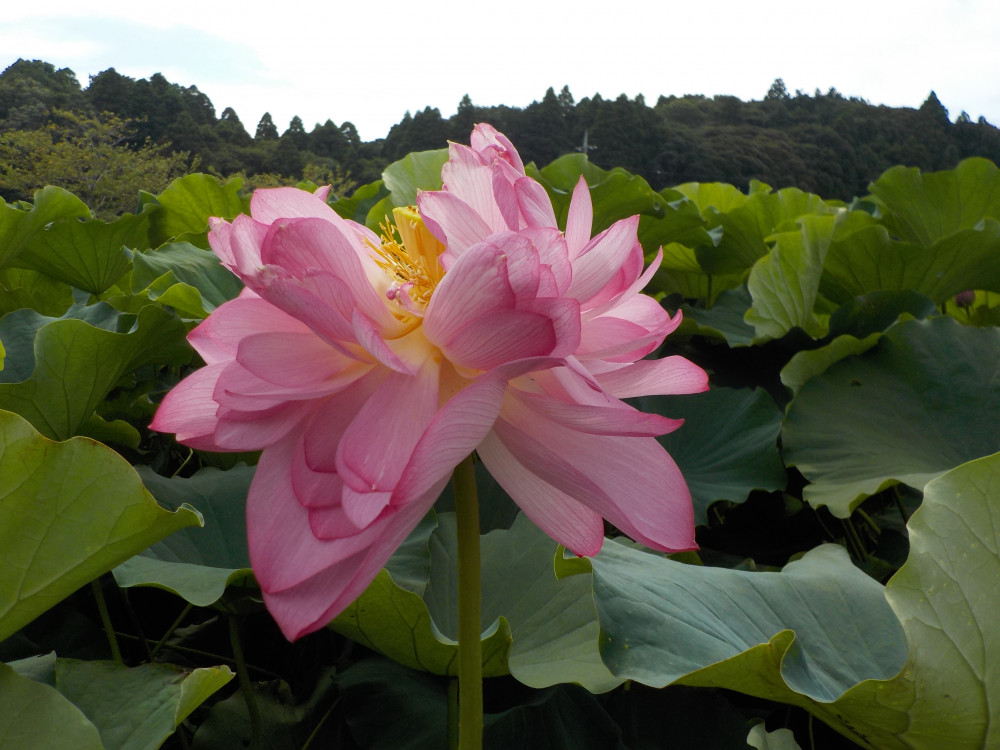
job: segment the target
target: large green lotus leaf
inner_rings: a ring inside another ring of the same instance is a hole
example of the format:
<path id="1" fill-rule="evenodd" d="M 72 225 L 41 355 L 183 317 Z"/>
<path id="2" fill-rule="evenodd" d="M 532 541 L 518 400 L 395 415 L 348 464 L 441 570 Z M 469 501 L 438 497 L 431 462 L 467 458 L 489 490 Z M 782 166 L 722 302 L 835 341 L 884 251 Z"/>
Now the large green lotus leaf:
<path id="1" fill-rule="evenodd" d="M 786 566 L 780 573 L 752 572 L 688 565 L 615 541 L 607 541 L 600 554 L 591 559 L 594 595 L 601 625 L 601 655 L 613 674 L 658 688 L 673 683 L 724 687 L 784 702 L 795 694 L 826 703 L 833 700 L 864 679 L 887 679 L 898 672 L 907 658 L 902 628 L 884 598 L 883 587 L 853 565 L 842 547 L 825 544 Z M 557 565 L 579 565 L 587 561 L 556 559 Z"/>
<path id="2" fill-rule="evenodd" d="M 527 169 L 528 174 L 539 180 L 550 195 L 558 225 L 564 228 L 573 191 L 582 176 L 589 187 L 593 211 L 592 234 L 596 235 L 619 220 L 640 214 L 638 236 L 648 256 L 653 254 L 659 246 L 673 242 L 679 242 L 693 246 L 713 241 L 704 228 L 704 222 L 696 206 L 677 191 L 666 189 L 659 194 L 651 188 L 646 180 L 619 167 L 607 171 L 593 164 L 582 154 L 571 154 L 560 157 L 540 170 Z"/>
<path id="3" fill-rule="evenodd" d="M 457 675 L 458 641 L 443 635 L 433 622 L 426 604 L 417 594 L 397 586 L 387 571 L 383 569 L 365 591 L 330 624 L 338 632 L 411 668 L 439 675 Z M 482 635 L 483 676 L 490 677 L 508 674 L 507 655 L 512 639 L 509 624 L 502 618 L 492 622 Z"/>
<path id="4" fill-rule="evenodd" d="M 722 685 L 802 706 L 861 746 L 873 750 L 973 750 L 996 747 L 1000 741 L 995 709 L 1000 680 L 994 668 L 1000 648 L 1000 632 L 996 627 L 1000 604 L 996 582 L 1000 576 L 1000 455 L 992 455 L 961 465 L 927 484 L 922 505 L 909 521 L 910 552 L 906 563 L 888 583 L 884 594 L 905 634 L 907 661 L 896 676 L 864 680 L 830 703 L 796 692 L 780 693 L 786 688 L 773 680 L 773 672 L 790 659 L 799 658 L 790 632 L 778 635 L 767 645 L 683 678 L 686 684 Z M 836 654 L 851 659 L 859 641 L 871 639 L 863 615 L 841 639 Z M 807 606 L 818 615 L 833 620 L 845 604 L 823 608 L 811 597 Z M 853 597 L 844 603 L 856 607 Z"/>
<path id="5" fill-rule="evenodd" d="M 925 247 L 892 239 L 884 226 L 867 227 L 830 244 L 821 285 L 822 294 L 844 303 L 854 296 L 881 290 L 890 291 L 910 290 L 921 294 L 940 304 L 960 292 L 973 289 L 1000 291 L 1000 223 L 992 219 L 987 219 L 974 229 L 963 229 L 948 235 Z"/>
<path id="6" fill-rule="evenodd" d="M 750 346 L 754 339 L 755 329 L 746 322 L 745 316 L 753 301 L 746 286 L 741 284 L 731 289 L 727 289 L 719 294 L 712 307 L 708 309 L 686 305 L 681 307 L 684 317 L 681 330 L 685 333 L 713 338 L 723 339 L 731 347 L 741 347 Z"/>
<path id="7" fill-rule="evenodd" d="M 369 213 L 376 204 L 388 195 L 389 192 L 381 179 L 357 188 L 351 196 L 339 198 L 330 204 L 331 208 L 343 218 L 354 221 L 360 224 L 365 224 Z"/>
<path id="8" fill-rule="evenodd" d="M 448 158 L 448 148 L 428 151 L 414 152 L 389 165 L 382 174 L 382 183 L 390 193 L 373 205 L 367 214 L 366 225 L 375 232 L 379 232 L 387 217 L 391 218 L 392 208 L 416 204 L 417 194 L 419 190 L 440 190 L 442 183 L 441 170 Z"/>
<path id="9" fill-rule="evenodd" d="M 785 488 L 787 477 L 776 443 L 781 427 L 782 414 L 764 389 L 733 389 L 714 387 L 707 392 L 677 397 L 657 396 L 637 399 L 640 410 L 686 420 L 678 430 L 658 438 L 680 468 L 692 495 L 696 524 L 707 524 L 707 509 L 717 499 L 742 503 L 753 489 L 776 490 Z"/>
<path id="10" fill-rule="evenodd" d="M 172 513 L 158 506 L 129 465 L 111 449 L 88 439 L 76 438 L 59 444 L 43 437 L 18 415 L 0 411 L 0 641 L 82 586 L 153 543 L 183 527 L 200 524 L 200 516 L 186 508 Z"/>
<path id="11" fill-rule="evenodd" d="M 797 467 L 811 483 L 804 490 L 804 498 L 814 505 L 828 505 L 834 514 L 845 518 L 860 500 L 900 481 L 919 490 L 933 478 L 965 462 L 1000 450 L 1000 436 L 996 424 L 996 405 L 1000 396 L 1000 330 L 965 327 L 948 316 L 924 321 L 906 320 L 890 328 L 871 350 L 839 361 L 806 382 L 788 408 L 782 438 L 786 463 Z"/>
<path id="12" fill-rule="evenodd" d="M 877 332 L 861 339 L 848 335 L 839 336 L 826 345 L 816 349 L 797 352 L 780 372 L 780 378 L 783 384 L 791 390 L 793 395 L 797 395 L 802 386 L 812 378 L 823 373 L 832 365 L 849 356 L 863 353 L 877 344 L 880 336 Z"/>
<path id="13" fill-rule="evenodd" d="M 609 673 L 598 653 L 598 624 L 589 582 L 585 578 L 557 580 L 552 563 L 558 545 L 541 531 L 524 514 L 519 514 L 509 530 L 495 530 L 483 536 L 481 542 L 483 589 L 483 618 L 486 623 L 502 617 L 509 622 L 514 641 L 507 659 L 507 667 L 516 679 L 532 687 L 541 688 L 565 682 L 575 682 L 594 692 L 606 692 L 623 681 Z M 457 591 L 455 577 L 457 554 L 454 541 L 454 517 L 441 516 L 441 531 L 431 538 L 431 579 L 425 596 L 432 615 L 444 633 L 453 637 L 457 634 Z"/>
<path id="14" fill-rule="evenodd" d="M 409 667 L 439 675 L 455 674 L 457 667 L 457 641 L 453 632 L 450 636 L 442 632 L 421 595 L 433 583 L 435 576 L 452 576 L 454 571 L 445 569 L 432 571 L 429 547 L 441 521 L 445 518 L 445 534 L 454 537 L 454 527 L 450 514 L 437 515 L 437 524 L 426 518 L 359 598 L 330 624 L 333 629 Z M 509 623 L 504 619 L 487 620 L 484 616 L 484 624 L 490 623 L 483 635 L 483 671 L 485 676 L 507 675 L 507 656 L 511 640 Z"/>
<path id="15" fill-rule="evenodd" d="M 286 682 L 279 680 L 252 683 L 254 702 L 260 718 L 262 746 L 268 750 L 304 750 L 307 746 L 318 749 L 341 747 L 338 737 L 342 731 L 337 721 L 326 721 L 338 703 L 337 682 L 338 670 L 330 666 L 318 672 L 312 691 L 300 690 L 295 694 Z M 248 711 L 246 698 L 241 690 L 212 705 L 206 718 L 199 724 L 191 747 L 195 750 L 232 750 L 236 748 L 251 748 L 253 744 L 253 724 Z M 417 674 L 410 670 L 398 667 L 407 676 Z M 386 723 L 388 727 L 397 724 L 398 718 Z"/>
<path id="16" fill-rule="evenodd" d="M 96 294 L 102 293 L 111 287 L 131 266 L 129 254 L 126 249 L 140 249 L 149 246 L 148 231 L 150 214 L 148 210 L 137 215 L 126 214 L 110 222 L 95 220 L 80 223 L 74 218 L 55 222 L 42 231 L 34 234 L 13 262 L 19 266 L 40 272 L 72 286 Z"/>
<path id="17" fill-rule="evenodd" d="M 158 542 L 115 568 L 114 574 L 119 587 L 153 586 L 173 592 L 195 606 L 208 606 L 217 602 L 224 594 L 228 584 L 245 581 L 251 574 L 245 520 L 246 498 L 255 468 L 240 465 L 226 472 L 211 468 L 201 469 L 189 478 L 165 478 L 144 467 L 136 467 L 144 484 L 162 506 L 174 510 L 186 504 L 197 508 L 204 518 L 203 527 L 184 529 Z"/>
<path id="18" fill-rule="evenodd" d="M 15 311 L 0 319 L 0 338 L 18 366 L 5 368 L 0 374 L 0 408 L 20 413 L 47 437 L 66 439 L 74 434 L 123 376 L 146 364 L 177 364 L 189 361 L 191 353 L 185 339 L 186 327 L 176 315 L 155 305 L 146 305 L 135 315 L 121 314 L 104 302 L 85 307 L 75 306 L 61 319 L 48 318 L 28 310 Z"/>
<path id="19" fill-rule="evenodd" d="M 0 746 L 7 750 L 106 750 L 98 730 L 76 706 L 60 694 L 55 688 L 19 674 L 6 664 L 0 664 Z"/>
<path id="20" fill-rule="evenodd" d="M 173 308 L 176 313 L 184 319 L 203 320 L 217 307 L 207 300 L 197 288 L 184 283 L 179 283 L 172 272 L 167 272 L 142 289 L 135 295 L 112 297 L 106 301 L 120 309 L 128 310 L 134 307 L 141 307 L 146 300 L 153 301 L 160 305 Z"/>
<path id="21" fill-rule="evenodd" d="M 909 657 L 903 671 L 891 681 L 869 681 L 856 686 L 833 705 L 817 707 L 817 716 L 865 746 L 882 750 L 966 750 L 1000 747 L 1000 727 L 996 720 L 996 705 L 1000 691 L 1000 679 L 995 668 L 1000 652 L 1000 595 L 996 583 L 1000 578 L 1000 455 L 993 455 L 964 464 L 927 484 L 922 505 L 909 520 L 910 553 L 907 561 L 886 586 L 886 597 L 903 626 L 909 646 Z"/>
<path id="22" fill-rule="evenodd" d="M 595 692 L 607 691 L 623 681 L 608 673 L 598 654 L 598 626 L 589 581 L 582 578 L 558 581 L 551 565 L 557 545 L 523 516 L 518 516 L 509 530 L 495 530 L 482 537 L 483 623 L 492 623 L 484 638 L 484 673 L 497 675 L 509 673 L 532 687 L 545 687 L 564 682 L 576 682 Z M 411 548 L 396 555 L 359 599 L 332 623 L 332 628 L 408 666 L 440 674 L 452 674 L 457 648 L 454 517 L 450 514 L 438 514 L 438 528 L 427 528 L 407 541 Z M 405 577 L 406 588 L 396 582 Z M 413 591 L 419 587 L 424 598 Z"/>
<path id="23" fill-rule="evenodd" d="M 50 277 L 31 270 L 9 267 L 0 269 L 0 317 L 10 312 L 24 308 L 30 308 L 44 315 L 60 317 L 74 302 L 72 290 L 69 286 Z"/>
<path id="24" fill-rule="evenodd" d="M 589 187 L 593 208 L 593 235 L 604 230 L 618 220 L 639 214 L 663 212 L 666 201 L 654 191 L 644 179 L 619 167 L 609 170 L 605 170 L 590 162 L 585 154 L 568 154 L 558 158 L 540 170 L 527 169 L 528 174 L 541 182 L 549 194 L 559 226 L 564 228 L 572 194 L 582 176 Z"/>
<path id="25" fill-rule="evenodd" d="M 150 232 L 151 244 L 155 247 L 169 239 L 188 234 L 199 235 L 207 230 L 209 217 L 218 217 L 229 220 L 242 212 L 243 205 L 238 193 L 242 183 L 239 178 L 233 178 L 221 185 L 215 176 L 204 174 L 190 174 L 175 180 L 155 199 L 160 208 L 152 214 Z"/>
<path id="26" fill-rule="evenodd" d="M 175 283 L 182 283 L 195 288 L 199 291 L 209 312 L 225 302 L 238 296 L 244 286 L 233 273 L 222 265 L 214 253 L 197 247 L 185 241 L 164 245 L 149 253 L 136 253 L 133 260 L 134 266 L 131 283 L 133 295 L 139 293 L 165 274 L 170 273 Z"/>
<path id="27" fill-rule="evenodd" d="M 819 338 L 826 334 L 826 324 L 814 313 L 824 261 L 836 220 L 833 215 L 807 215 L 800 218 L 798 230 L 782 232 L 774 236 L 774 247 L 754 264 L 748 279 L 748 286 L 753 302 L 746 314 L 746 321 L 756 330 L 756 340 L 779 339 L 797 326 L 814 338 Z"/>
<path id="28" fill-rule="evenodd" d="M 27 211 L 7 204 L 0 198 L 0 268 L 8 265 L 23 248 L 29 240 L 55 221 L 62 219 L 91 218 L 90 209 L 77 197 L 64 189 L 53 186 L 49 186 L 35 192 L 33 206 Z"/>
<path id="29" fill-rule="evenodd" d="M 679 243 L 669 243 L 663 247 L 663 259 L 654 278 L 654 285 L 657 291 L 662 291 L 668 294 L 676 293 L 688 299 L 708 298 L 710 278 L 701 268 L 698 263 L 693 249 Z"/>
<path id="30" fill-rule="evenodd" d="M 705 304 L 712 305 L 723 292 L 741 285 L 744 276 L 739 274 L 721 275 L 711 275 L 702 270 L 697 260 L 695 250 L 679 243 L 671 243 L 663 246 L 663 259 L 658 270 L 645 292 L 662 292 L 666 294 L 678 294 L 685 299 L 703 300 Z M 741 310 L 740 323 L 743 323 Z"/>
<path id="31" fill-rule="evenodd" d="M 675 243 L 690 247 L 712 246 L 718 239 L 719 233 L 708 230 L 706 222 L 696 204 L 677 191 L 668 188 L 661 191 L 657 196 L 660 200 L 654 203 L 640 219 L 638 231 L 638 236 L 648 258 L 652 258 L 659 247 Z"/>
<path id="32" fill-rule="evenodd" d="M 907 315 L 920 319 L 938 314 L 938 309 L 934 302 L 922 294 L 908 290 L 901 291 L 878 291 L 855 297 L 841 306 L 829 318 L 829 335 L 833 337 L 848 335 L 858 338 L 864 338 L 873 333 L 884 331 L 902 316 Z"/>
<path id="33" fill-rule="evenodd" d="M 774 193 L 760 189 L 748 197 L 745 201 L 729 210 L 706 208 L 706 217 L 710 226 L 722 229 L 719 242 L 699 247 L 697 253 L 700 265 L 709 273 L 718 274 L 738 273 L 750 268 L 769 252 L 767 241 L 773 234 L 787 228 L 794 228 L 789 224 L 803 217 L 833 214 L 837 210 L 818 197 L 795 188 L 787 188 Z"/>
<path id="34" fill-rule="evenodd" d="M 396 206 L 416 204 L 418 190 L 439 190 L 442 184 L 441 169 L 448 159 L 448 148 L 442 149 L 411 153 L 388 166 L 382 174 L 383 185 L 390 191 Z"/>
<path id="35" fill-rule="evenodd" d="M 726 183 L 704 183 L 692 182 L 673 187 L 677 191 L 684 195 L 694 202 L 701 212 L 706 213 L 710 208 L 720 213 L 726 213 L 730 212 L 746 203 L 748 196 L 733 185 Z"/>
<path id="36" fill-rule="evenodd" d="M 758 724 L 752 728 L 747 737 L 747 744 L 758 750 L 802 750 L 795 740 L 792 730 L 783 728 L 768 733 L 763 724 Z"/>
<path id="37" fill-rule="evenodd" d="M 187 671 L 168 664 L 150 663 L 131 668 L 110 661 L 82 661 L 60 658 L 56 664 L 56 686 L 60 693 L 76 705 L 99 730 L 106 750 L 157 750 L 189 714 L 234 677 L 234 673 L 226 666 L 203 668 Z"/>
<path id="38" fill-rule="evenodd" d="M 877 200 L 884 224 L 895 237 L 927 247 L 955 232 L 975 228 L 985 217 L 1000 220 L 1000 169 L 988 159 L 971 158 L 963 161 L 953 170 L 922 174 L 917 168 L 895 167 L 888 170 L 869 187 Z"/>

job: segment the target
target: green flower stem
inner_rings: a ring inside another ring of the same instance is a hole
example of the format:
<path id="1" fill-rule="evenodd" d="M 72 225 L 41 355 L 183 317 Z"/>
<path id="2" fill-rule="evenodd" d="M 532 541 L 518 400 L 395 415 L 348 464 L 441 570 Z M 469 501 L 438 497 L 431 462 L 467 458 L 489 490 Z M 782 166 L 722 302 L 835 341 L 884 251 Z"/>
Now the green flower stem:
<path id="1" fill-rule="evenodd" d="M 448 750 L 458 750 L 459 746 L 458 717 L 458 678 L 451 678 L 449 682 L 447 694 L 448 702 Z"/>
<path id="2" fill-rule="evenodd" d="M 92 593 L 94 594 L 100 618 L 109 643 L 109 645 L 114 661 L 119 664 L 123 664 L 123 661 L 116 635 L 112 625 L 107 605 L 99 579 L 95 579 L 90 582 Z"/>
<path id="3" fill-rule="evenodd" d="M 483 717 L 481 627 L 481 574 L 479 517 L 475 475 L 473 461 L 471 455 L 456 467 L 452 477 L 456 511 L 458 554 L 458 612 L 459 750 L 479 750 L 482 746 Z"/>
<path id="4" fill-rule="evenodd" d="M 177 628 L 193 607 L 189 602 L 164 634 L 155 645 L 149 653 L 149 657 L 151 661 L 167 642 Z"/>
<path id="5" fill-rule="evenodd" d="M 261 750 L 263 746 L 262 722 L 245 658 L 239 633 L 239 624 L 235 615 L 227 615 L 232 650 L 238 678 L 247 708 L 250 721 L 252 750 Z"/>

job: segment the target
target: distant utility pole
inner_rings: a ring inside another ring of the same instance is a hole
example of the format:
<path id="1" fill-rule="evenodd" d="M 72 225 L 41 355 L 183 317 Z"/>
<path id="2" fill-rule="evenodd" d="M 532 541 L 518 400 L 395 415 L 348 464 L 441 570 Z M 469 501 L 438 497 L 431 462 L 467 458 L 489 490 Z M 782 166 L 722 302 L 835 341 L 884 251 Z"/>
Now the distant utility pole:
<path id="1" fill-rule="evenodd" d="M 590 150 L 595 150 L 598 146 L 589 144 L 589 127 L 584 132 L 583 138 L 582 145 L 578 147 L 575 147 L 575 150 L 584 154 L 588 154 Z"/>

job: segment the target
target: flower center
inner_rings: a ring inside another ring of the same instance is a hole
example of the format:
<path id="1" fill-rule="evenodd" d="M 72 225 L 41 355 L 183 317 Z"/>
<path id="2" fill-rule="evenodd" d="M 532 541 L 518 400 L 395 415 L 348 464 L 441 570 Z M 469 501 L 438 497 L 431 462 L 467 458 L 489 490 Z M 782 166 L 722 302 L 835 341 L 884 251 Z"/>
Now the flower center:
<path id="1" fill-rule="evenodd" d="M 381 225 L 382 233 L 380 246 L 372 246 L 375 262 L 393 282 L 386 292 L 387 299 L 394 300 L 408 312 L 421 318 L 424 309 L 428 303 L 436 286 L 445 273 L 437 257 L 447 248 L 428 231 L 415 206 L 393 208 L 394 228 L 387 221 Z"/>

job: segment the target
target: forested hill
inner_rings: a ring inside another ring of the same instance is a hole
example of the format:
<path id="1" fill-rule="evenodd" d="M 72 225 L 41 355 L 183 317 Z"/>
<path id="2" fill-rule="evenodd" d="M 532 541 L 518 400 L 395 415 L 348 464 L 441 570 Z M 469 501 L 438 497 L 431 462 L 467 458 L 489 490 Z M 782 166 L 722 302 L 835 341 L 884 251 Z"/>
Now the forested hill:
<path id="1" fill-rule="evenodd" d="M 351 122 L 315 124 L 310 131 L 296 115 L 282 133 L 267 113 L 249 132 L 231 107 L 218 114 L 209 98 L 194 86 L 183 87 L 155 74 L 148 79 L 131 79 L 110 69 L 92 77 L 84 89 L 73 72 L 41 61 L 18 61 L 0 74 L 0 147 L 45 130 L 56 144 L 66 127 L 78 134 L 89 128 L 116 147 L 174 160 L 164 169 L 177 171 L 179 158 L 203 171 L 325 181 L 346 186 L 376 180 L 386 165 L 412 151 L 445 147 L 447 140 L 466 141 L 474 122 L 489 121 L 512 138 L 525 160 L 543 165 L 567 152 L 585 150 L 593 162 L 605 168 L 620 166 L 642 176 L 656 189 L 690 181 L 725 181 L 744 188 L 754 179 L 779 187 L 793 185 L 828 198 L 848 199 L 867 192 L 868 183 L 890 166 L 900 164 L 931 170 L 952 168 L 963 158 L 979 155 L 1000 163 L 1000 131 L 981 117 L 976 123 L 963 112 L 954 123 L 933 92 L 918 109 L 877 106 L 836 92 L 789 93 L 779 78 L 759 101 L 745 102 L 730 96 L 661 97 L 652 107 L 641 97 L 575 99 L 566 87 L 524 107 L 477 107 L 466 95 L 451 118 L 444 118 L 436 107 L 408 114 L 381 139 L 363 143 Z M 24 185 L 12 179 L 10 166 L 0 174 L 0 197 L 23 198 Z"/>

